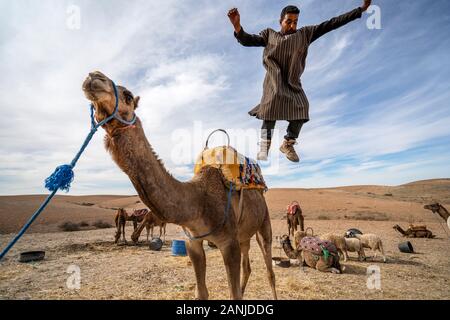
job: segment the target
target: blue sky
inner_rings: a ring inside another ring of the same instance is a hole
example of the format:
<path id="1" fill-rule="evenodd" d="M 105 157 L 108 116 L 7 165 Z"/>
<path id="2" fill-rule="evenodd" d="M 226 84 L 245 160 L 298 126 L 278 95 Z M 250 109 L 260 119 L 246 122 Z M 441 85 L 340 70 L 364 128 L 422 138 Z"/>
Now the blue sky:
<path id="1" fill-rule="evenodd" d="M 81 83 L 89 71 L 100 70 L 141 97 L 138 113 L 148 138 L 170 171 L 181 180 L 190 180 L 195 159 L 210 131 L 218 127 L 229 130 L 234 147 L 251 157 L 256 157 L 259 120 L 248 116 L 247 111 L 259 103 L 265 71 L 262 65 L 262 48 L 244 48 L 233 37 L 233 29 L 226 15 L 228 9 L 238 6 L 245 31 L 256 33 L 268 27 L 278 30 L 279 11 L 287 4 L 297 4 L 301 9 L 299 26 L 316 24 L 360 6 L 362 1 L 351 0 L 255 1 L 114 1 L 12 1 L 0 0 L 0 106 L 3 116 L 0 122 L 0 195 L 46 193 L 42 183 L 57 165 L 70 162 L 89 130 L 88 102 L 81 91 Z M 450 177 L 450 58 L 450 36 L 450 2 L 446 0 L 430 1 L 380 0 L 372 2 L 381 9 L 381 29 L 367 29 L 368 15 L 318 39 L 310 48 L 302 84 L 309 98 L 311 120 L 303 127 L 297 148 L 302 158 L 300 165 L 291 163 L 277 152 L 287 122 L 278 122 L 270 162 L 262 166 L 269 187 L 321 187 L 362 184 L 396 185 L 420 179 Z M 75 179 L 69 194 L 135 194 L 126 175 L 117 168 L 103 147 L 103 131 L 98 132 L 75 168 Z M 79 12 L 80 27 L 73 29 L 74 6 Z M 219 135 L 212 143 L 223 143 Z"/>

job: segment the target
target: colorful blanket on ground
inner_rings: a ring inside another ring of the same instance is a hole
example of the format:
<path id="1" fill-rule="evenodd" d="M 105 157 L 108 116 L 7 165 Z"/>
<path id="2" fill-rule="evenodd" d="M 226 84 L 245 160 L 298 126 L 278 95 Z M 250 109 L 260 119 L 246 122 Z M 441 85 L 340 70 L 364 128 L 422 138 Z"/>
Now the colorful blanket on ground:
<path id="1" fill-rule="evenodd" d="M 233 147 L 222 146 L 204 150 L 197 159 L 194 169 L 194 174 L 196 174 L 205 166 L 211 166 L 220 169 L 228 182 L 232 182 L 236 190 L 240 190 L 241 188 L 250 189 L 258 189 L 267 190 L 267 188 L 259 165 L 253 160 L 248 158 L 237 152 Z"/>
<path id="2" fill-rule="evenodd" d="M 132 214 L 132 216 L 139 217 L 144 215 L 148 213 L 150 211 L 147 209 L 140 209 L 138 210 L 134 210 Z"/>
<path id="3" fill-rule="evenodd" d="M 300 207 L 299 203 L 296 201 L 293 202 L 289 205 L 287 207 L 287 213 L 290 215 L 294 215 Z"/>
<path id="4" fill-rule="evenodd" d="M 324 255 L 328 256 L 327 255 L 326 251 L 327 251 L 331 254 L 338 255 L 337 250 L 335 246 L 332 242 L 328 241 L 320 240 L 319 238 L 313 237 L 305 237 L 300 241 L 300 246 L 301 250 L 304 250 L 309 251 L 319 256 Z"/>

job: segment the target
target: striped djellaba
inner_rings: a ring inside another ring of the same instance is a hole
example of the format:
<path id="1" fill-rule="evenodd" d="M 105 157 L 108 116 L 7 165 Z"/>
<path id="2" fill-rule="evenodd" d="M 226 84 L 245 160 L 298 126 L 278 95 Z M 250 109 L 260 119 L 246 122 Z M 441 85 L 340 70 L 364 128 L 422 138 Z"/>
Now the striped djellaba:
<path id="1" fill-rule="evenodd" d="M 249 114 L 263 120 L 300 120 L 309 121 L 309 103 L 301 84 L 300 78 L 304 70 L 309 45 L 321 36 L 362 16 L 362 9 L 358 8 L 317 25 L 302 27 L 292 34 L 284 35 L 269 28 L 261 31 L 259 35 L 248 34 L 242 28 L 235 36 L 239 43 L 245 46 L 265 47 L 263 54 L 263 62 L 266 72 L 263 87 L 263 95 L 260 104 L 251 110 Z"/>

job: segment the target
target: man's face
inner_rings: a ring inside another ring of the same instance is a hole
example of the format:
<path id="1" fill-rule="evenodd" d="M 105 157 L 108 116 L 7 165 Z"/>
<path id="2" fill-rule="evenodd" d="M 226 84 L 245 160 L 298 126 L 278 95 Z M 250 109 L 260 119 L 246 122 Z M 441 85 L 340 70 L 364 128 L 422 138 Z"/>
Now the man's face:
<path id="1" fill-rule="evenodd" d="M 298 18 L 298 14 L 289 13 L 284 16 L 284 18 L 280 21 L 281 29 L 281 33 L 284 34 L 291 34 L 296 32 L 297 28 Z"/>

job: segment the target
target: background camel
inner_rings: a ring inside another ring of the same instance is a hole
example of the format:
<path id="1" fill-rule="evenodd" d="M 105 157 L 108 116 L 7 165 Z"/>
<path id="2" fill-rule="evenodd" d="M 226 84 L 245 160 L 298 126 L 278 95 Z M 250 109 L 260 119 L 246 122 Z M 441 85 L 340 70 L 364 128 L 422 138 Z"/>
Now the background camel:
<path id="1" fill-rule="evenodd" d="M 147 234 L 147 243 L 149 240 L 149 234 L 151 230 L 151 236 L 153 239 L 153 231 L 155 226 L 159 227 L 160 229 L 160 233 L 159 238 L 163 233 L 163 243 L 165 243 L 166 227 L 166 223 L 161 220 L 155 215 L 150 211 L 145 215 L 145 216 L 142 222 L 137 229 L 135 229 L 131 237 L 132 241 L 135 243 L 137 243 L 144 227 L 146 228 Z"/>
<path id="2" fill-rule="evenodd" d="M 291 259 L 298 259 L 301 266 L 305 264 L 310 267 L 322 272 L 341 273 L 343 270 L 339 262 L 339 256 L 336 251 L 336 253 L 326 257 L 323 254 L 321 255 L 314 254 L 313 252 L 306 250 L 302 250 L 300 246 L 295 249 L 292 247 L 291 242 L 288 235 L 283 235 L 281 238 L 281 244 L 287 256 Z"/>
<path id="3" fill-rule="evenodd" d="M 288 228 L 288 235 L 292 237 L 297 230 L 299 225 L 301 231 L 304 231 L 304 218 L 302 214 L 302 210 L 298 202 L 297 201 L 293 201 L 289 206 L 288 204 L 286 216 Z"/>
<path id="4" fill-rule="evenodd" d="M 128 176 L 143 203 L 162 221 L 179 225 L 188 231 L 194 238 L 187 242 L 187 251 L 193 265 L 197 283 L 195 296 L 199 299 L 208 299 L 208 293 L 206 285 L 206 258 L 202 240 L 208 240 L 214 243 L 222 254 L 227 274 L 231 299 L 241 299 L 251 272 L 249 256 L 250 239 L 255 235 L 264 257 L 273 297 L 277 297 L 275 287 L 275 277 L 272 267 L 272 229 L 268 209 L 263 193 L 258 190 L 247 190 L 243 194 L 243 209 L 238 221 L 239 194 L 232 192 L 230 207 L 227 211 L 227 190 L 224 184 L 224 177 L 220 170 L 209 166 L 204 167 L 189 182 L 180 182 L 170 175 L 153 150 L 144 133 L 140 119 L 138 117 L 134 125 L 128 126 L 114 119 L 103 126 L 105 132 L 105 146 L 116 163 Z M 116 104 L 114 85 L 110 79 L 100 72 L 96 71 L 89 74 L 83 84 L 83 91 L 94 107 L 96 120 L 101 122 L 114 112 Z M 134 117 L 135 110 L 138 106 L 139 99 L 123 86 L 117 86 L 119 115 L 123 119 L 129 121 Z M 242 254 L 242 279 L 240 278 L 241 262 Z"/>
<path id="5" fill-rule="evenodd" d="M 446 221 L 449 228 L 450 230 L 450 214 L 446 208 L 442 205 L 441 204 L 436 202 L 428 205 L 425 205 L 424 208 L 425 209 L 431 210 L 434 213 L 436 213 L 444 219 L 444 221 Z"/>
<path id="6" fill-rule="evenodd" d="M 148 211 L 147 209 L 135 210 L 130 215 L 124 208 L 119 208 L 115 216 L 115 223 L 117 230 L 115 236 L 115 243 L 117 243 L 120 238 L 121 234 L 123 235 L 123 242 L 127 243 L 125 236 L 125 227 L 127 221 L 132 221 L 134 230 L 136 230 L 138 222 L 144 221 L 143 220 Z"/>
<path id="7" fill-rule="evenodd" d="M 397 224 L 393 226 L 393 229 L 397 231 L 406 237 L 417 238 L 433 238 L 435 237 L 430 230 L 427 229 L 426 226 L 416 226 L 410 225 L 407 230 L 404 230 Z"/>

